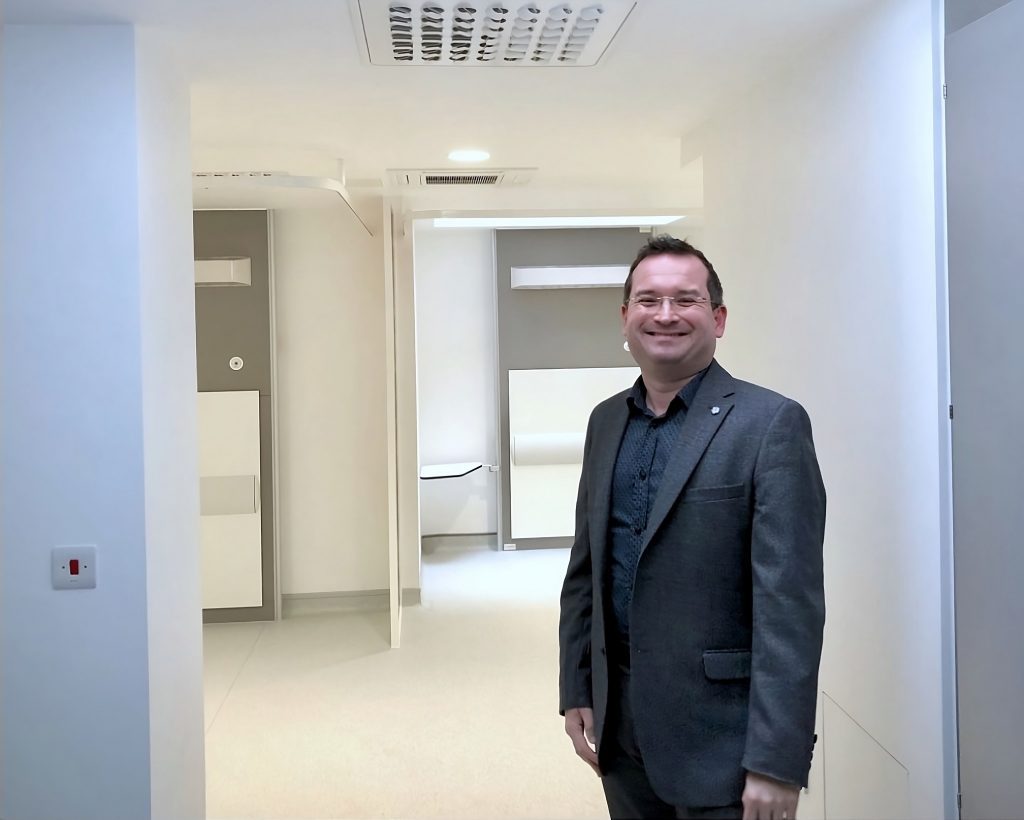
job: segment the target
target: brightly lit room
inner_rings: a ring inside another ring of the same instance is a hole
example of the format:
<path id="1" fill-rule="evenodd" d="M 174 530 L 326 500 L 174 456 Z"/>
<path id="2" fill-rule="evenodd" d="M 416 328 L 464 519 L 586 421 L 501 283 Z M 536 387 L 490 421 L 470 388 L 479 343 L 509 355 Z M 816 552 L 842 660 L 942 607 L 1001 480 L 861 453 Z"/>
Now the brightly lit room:
<path id="1" fill-rule="evenodd" d="M 943 59 L 965 87 L 986 88 L 985 59 L 1016 54 L 1004 32 L 1024 30 L 1024 0 L 947 11 L 934 0 L 734 0 L 567 0 L 505 4 L 433 0 L 246 0 L 8 0 L 4 27 L 3 610 L 0 817 L 20 818 L 606 818 L 601 782 L 573 752 L 558 711 L 558 599 L 569 556 L 587 420 L 596 403 L 631 386 L 639 374 L 621 331 L 622 283 L 637 249 L 655 233 L 687 239 L 706 253 L 722 277 L 729 319 L 716 359 L 734 375 L 793 397 L 807 409 L 829 501 L 824 546 L 827 613 L 810 781 L 799 797 L 801 819 L 956 817 L 960 790 L 977 801 L 964 817 L 999 817 L 1015 777 L 988 764 L 993 737 L 1012 750 L 1012 725 L 988 695 L 992 680 L 1016 679 L 980 648 L 957 680 L 955 627 L 993 634 L 998 613 L 953 621 L 953 486 L 978 486 L 997 455 L 982 446 L 992 422 L 965 399 L 956 412 L 979 436 L 952 472 L 950 379 L 984 385 L 977 363 L 1001 349 L 969 330 L 988 321 L 961 282 L 954 317 L 966 341 L 950 359 L 945 182 L 962 195 L 984 172 L 952 157 L 995 155 L 966 124 L 995 114 L 950 106 L 951 162 L 946 168 Z M 970 216 L 984 210 L 951 202 L 950 271 L 987 239 Z M 1013 600 L 987 555 L 963 554 L 972 601 Z M 964 493 L 958 520 L 979 530 L 963 543 L 1005 543 L 989 498 Z M 92 565 L 86 589 L 51 589 L 51 546 Z"/>

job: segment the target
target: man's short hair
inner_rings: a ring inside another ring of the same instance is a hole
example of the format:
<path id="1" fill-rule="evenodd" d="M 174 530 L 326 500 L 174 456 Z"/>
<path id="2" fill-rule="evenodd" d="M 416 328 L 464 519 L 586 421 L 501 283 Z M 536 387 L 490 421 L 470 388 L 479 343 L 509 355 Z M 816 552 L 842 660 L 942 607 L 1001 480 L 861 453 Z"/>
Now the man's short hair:
<path id="1" fill-rule="evenodd" d="M 701 261 L 708 273 L 707 285 L 712 307 L 721 307 L 724 303 L 724 291 L 719 277 L 713 266 L 701 250 L 683 240 L 664 234 L 651 237 L 640 249 L 630 268 L 624 284 L 623 304 L 629 304 L 634 270 L 642 260 L 650 256 L 665 254 L 694 257 Z"/>

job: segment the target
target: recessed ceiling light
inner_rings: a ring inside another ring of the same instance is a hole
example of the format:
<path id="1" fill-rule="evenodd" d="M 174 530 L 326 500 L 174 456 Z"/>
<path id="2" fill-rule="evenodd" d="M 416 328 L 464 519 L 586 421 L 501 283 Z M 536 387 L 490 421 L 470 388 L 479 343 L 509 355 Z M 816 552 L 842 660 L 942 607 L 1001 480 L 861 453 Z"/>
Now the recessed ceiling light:
<path id="1" fill-rule="evenodd" d="M 480 162 L 488 160 L 491 157 L 488 151 L 476 149 L 458 149 L 451 151 L 448 155 L 448 159 L 453 161 L 462 162 Z"/>
<path id="2" fill-rule="evenodd" d="M 516 229 L 539 228 L 592 227 L 644 227 L 665 225 L 686 218 L 680 215 L 657 215 L 625 216 L 559 216 L 537 217 L 463 217 L 433 218 L 434 228 L 493 228 Z"/>

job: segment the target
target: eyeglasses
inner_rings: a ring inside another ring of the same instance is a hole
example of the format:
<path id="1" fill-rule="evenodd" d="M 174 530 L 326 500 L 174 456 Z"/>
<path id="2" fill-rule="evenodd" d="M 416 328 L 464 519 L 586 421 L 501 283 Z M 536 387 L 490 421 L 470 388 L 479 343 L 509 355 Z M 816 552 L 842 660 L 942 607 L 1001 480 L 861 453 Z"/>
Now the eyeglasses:
<path id="1" fill-rule="evenodd" d="M 682 311 L 706 304 L 711 304 L 715 307 L 709 298 L 689 295 L 669 296 L 640 295 L 629 299 L 628 304 L 637 306 L 641 310 L 653 312 L 659 310 L 663 301 L 667 300 L 671 306 Z"/>

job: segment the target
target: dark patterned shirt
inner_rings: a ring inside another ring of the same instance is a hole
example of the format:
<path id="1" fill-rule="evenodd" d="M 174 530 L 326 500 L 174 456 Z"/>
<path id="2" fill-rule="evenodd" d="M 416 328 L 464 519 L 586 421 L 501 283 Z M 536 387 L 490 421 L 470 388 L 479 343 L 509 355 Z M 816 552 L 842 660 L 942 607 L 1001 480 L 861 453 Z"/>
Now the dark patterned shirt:
<path id="1" fill-rule="evenodd" d="M 678 440 L 681 427 L 707 369 L 696 375 L 673 399 L 664 415 L 656 418 L 646 403 L 646 391 L 642 378 L 638 378 L 626 400 L 629 407 L 629 418 L 620 446 L 614 470 L 609 527 L 609 558 L 608 575 L 612 604 L 612 622 L 620 642 L 629 643 L 629 609 L 643 536 L 658 491 L 665 466 Z"/>

